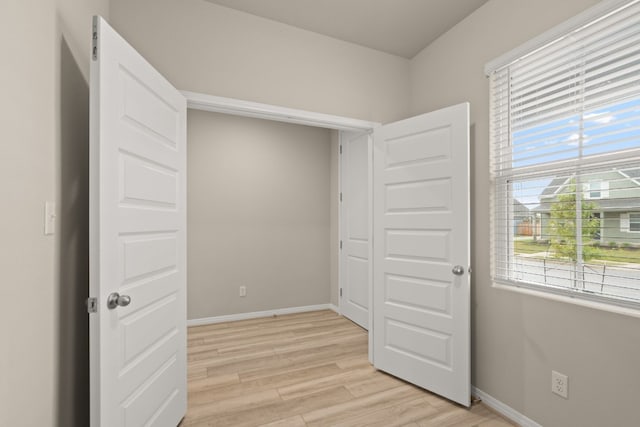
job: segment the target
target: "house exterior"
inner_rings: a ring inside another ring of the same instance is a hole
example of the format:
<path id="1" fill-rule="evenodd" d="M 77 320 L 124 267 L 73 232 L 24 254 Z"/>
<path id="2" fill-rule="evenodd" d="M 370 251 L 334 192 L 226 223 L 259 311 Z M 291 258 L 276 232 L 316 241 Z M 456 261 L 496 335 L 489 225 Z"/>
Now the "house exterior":
<path id="1" fill-rule="evenodd" d="M 599 241 L 604 245 L 608 245 L 614 242 L 618 245 L 622 244 L 640 246 L 640 167 L 625 169 L 615 169 L 582 174 L 580 178 L 583 200 L 594 205 L 593 216 L 600 219 L 600 229 L 593 239 Z M 540 196 L 540 205 L 532 210 L 541 224 L 541 232 L 540 239 L 548 241 L 551 237 L 549 229 L 550 214 L 553 204 L 557 202 L 559 195 L 573 192 L 577 181 L 576 175 L 566 177 L 559 177 L 552 180 L 543 191 Z"/>
<path id="2" fill-rule="evenodd" d="M 532 236 L 534 232 L 533 229 L 533 215 L 531 211 L 527 206 L 515 198 L 513 201 L 513 219 L 514 235 L 519 236 Z"/>

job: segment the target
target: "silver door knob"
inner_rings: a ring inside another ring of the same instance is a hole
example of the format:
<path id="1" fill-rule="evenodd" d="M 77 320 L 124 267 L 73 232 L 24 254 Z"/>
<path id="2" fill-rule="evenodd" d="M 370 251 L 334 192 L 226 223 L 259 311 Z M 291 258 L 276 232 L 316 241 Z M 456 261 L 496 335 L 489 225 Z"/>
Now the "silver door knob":
<path id="1" fill-rule="evenodd" d="M 457 265 L 453 267 L 452 272 L 454 274 L 459 276 L 464 274 L 464 267 L 460 266 L 461 265 Z"/>
<path id="2" fill-rule="evenodd" d="M 114 309 L 119 306 L 124 307 L 129 305 L 131 301 L 130 297 L 126 295 L 121 295 L 116 292 L 109 294 L 107 301 L 107 305 L 109 309 Z"/>

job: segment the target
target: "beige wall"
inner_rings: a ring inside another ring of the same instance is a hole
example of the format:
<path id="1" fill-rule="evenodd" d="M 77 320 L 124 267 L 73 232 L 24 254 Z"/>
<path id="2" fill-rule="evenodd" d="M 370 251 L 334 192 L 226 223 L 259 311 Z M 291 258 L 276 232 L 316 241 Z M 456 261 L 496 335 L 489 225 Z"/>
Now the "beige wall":
<path id="1" fill-rule="evenodd" d="M 232 314 L 328 303 L 330 294 L 330 218 L 329 199 L 331 179 L 331 137 L 330 130 L 255 119 L 189 110 L 188 123 L 188 318 L 193 319 Z M 247 286 L 247 297 L 239 297 L 239 286 Z"/>
<path id="2" fill-rule="evenodd" d="M 472 139 L 472 263 L 474 272 L 472 282 L 472 384 L 545 426 L 627 426 L 640 424 L 636 401 L 640 393 L 640 319 L 623 316 L 492 288 L 489 276 L 489 172 L 488 83 L 483 73 L 484 64 L 594 4 L 595 0 L 538 1 L 491 0 L 461 23 L 442 36 L 413 59 L 411 69 L 412 115 L 464 101 L 471 101 Z M 550 378 L 552 369 L 569 375 L 569 399 L 565 400 L 550 393 Z"/>
<path id="3" fill-rule="evenodd" d="M 2 141 L 0 145 L 0 182 L 2 198 L 2 241 L 0 259 L 2 275 L 0 298 L 4 303 L 0 315 L 0 335 L 2 342 L 0 353 L 0 425 L 51 425 L 55 414 L 54 393 L 55 386 L 56 342 L 55 311 L 56 287 L 54 257 L 55 239 L 42 234 L 42 216 L 44 200 L 54 200 L 55 188 L 54 182 L 55 132 L 54 111 L 56 80 L 56 46 L 52 39 L 55 33 L 55 7 L 47 0 L 27 2 L 14 0 L 2 2 L 0 6 L 0 51 L 4 53 L 0 70 Z"/>
<path id="4" fill-rule="evenodd" d="M 375 121 L 389 121 L 407 116 L 408 111 L 409 63 L 406 59 L 358 46 L 199 0 L 111 0 L 111 21 L 115 28 L 178 88 L 211 94 Z"/>
<path id="5" fill-rule="evenodd" d="M 0 50 L 3 54 L 3 64 L 0 68 L 2 139 L 0 146 L 0 192 L 3 196 L 3 243 L 0 247 L 2 278 L 0 297 L 5 303 L 0 313 L 0 334 L 3 343 L 0 355 L 0 426 L 88 426 L 88 332 L 84 299 L 87 293 L 87 214 L 88 80 L 91 16 L 97 13 L 108 16 L 108 0 L 8 0 L 0 3 Z M 55 201 L 58 206 L 57 233 L 53 236 L 43 236 L 43 209 L 45 201 Z"/>

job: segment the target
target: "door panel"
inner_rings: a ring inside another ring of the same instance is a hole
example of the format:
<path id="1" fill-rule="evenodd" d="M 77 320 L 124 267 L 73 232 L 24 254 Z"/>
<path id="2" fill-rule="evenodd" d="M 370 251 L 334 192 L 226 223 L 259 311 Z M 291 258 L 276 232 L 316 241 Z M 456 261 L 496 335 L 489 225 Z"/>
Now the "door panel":
<path id="1" fill-rule="evenodd" d="M 467 406 L 470 398 L 469 338 L 469 232 L 468 103 L 383 126 L 374 132 L 374 207 L 373 358 L 375 367 Z M 464 272 L 461 276 L 453 275 L 452 268 L 456 265 L 464 266 Z"/>
<path id="2" fill-rule="evenodd" d="M 96 17 L 93 21 L 98 54 L 91 65 L 90 228 L 90 296 L 97 298 L 97 312 L 90 315 L 91 400 L 91 425 L 107 427 L 134 426 L 177 426 L 186 410 L 186 100 L 101 18 Z M 130 304 L 111 308 L 107 306 L 108 296 L 116 292 L 130 297 Z"/>
<path id="3" fill-rule="evenodd" d="M 369 323 L 370 277 L 370 254 L 371 250 L 370 227 L 370 184 L 371 180 L 370 165 L 372 144 L 370 135 L 366 133 L 341 132 L 341 190 L 342 194 L 341 211 L 342 224 L 341 233 L 342 248 L 341 253 L 341 277 L 340 284 L 342 291 L 340 303 L 340 310 L 343 315 L 366 329 Z"/>

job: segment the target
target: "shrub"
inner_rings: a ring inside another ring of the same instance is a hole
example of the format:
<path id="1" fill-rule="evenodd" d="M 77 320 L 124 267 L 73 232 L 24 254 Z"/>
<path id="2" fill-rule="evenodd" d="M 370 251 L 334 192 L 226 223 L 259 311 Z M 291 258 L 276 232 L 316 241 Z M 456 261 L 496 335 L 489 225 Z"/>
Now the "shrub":
<path id="1" fill-rule="evenodd" d="M 612 241 L 608 243 L 608 246 L 612 249 L 616 249 L 618 247 L 618 243 L 614 241 Z"/>
<path id="2" fill-rule="evenodd" d="M 600 227 L 599 219 L 593 217 L 592 213 L 596 206 L 593 202 L 585 201 L 583 195 L 578 199 L 576 196 L 576 185 L 574 181 L 567 187 L 568 193 L 558 195 L 556 200 L 552 204 L 549 219 L 549 230 L 552 237 L 551 244 L 551 248 L 556 258 L 567 258 L 575 262 L 579 256 L 578 246 L 576 240 L 576 207 L 579 202 L 581 209 L 582 222 L 581 229 L 581 240 L 585 242 L 593 240 Z M 581 254 L 582 261 L 588 261 L 595 256 L 595 248 L 588 246 L 583 246 Z"/>

